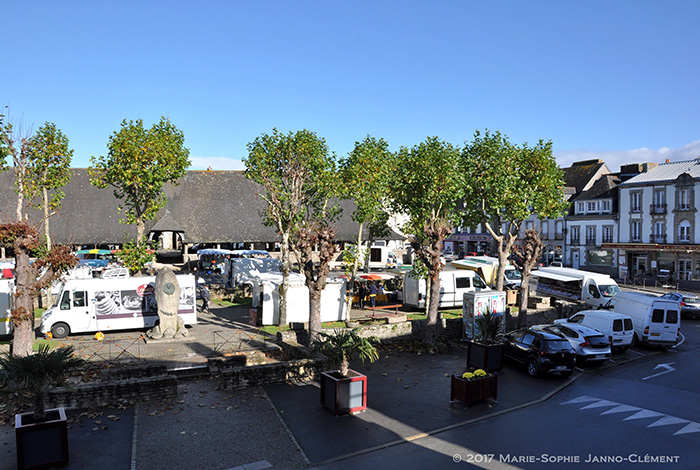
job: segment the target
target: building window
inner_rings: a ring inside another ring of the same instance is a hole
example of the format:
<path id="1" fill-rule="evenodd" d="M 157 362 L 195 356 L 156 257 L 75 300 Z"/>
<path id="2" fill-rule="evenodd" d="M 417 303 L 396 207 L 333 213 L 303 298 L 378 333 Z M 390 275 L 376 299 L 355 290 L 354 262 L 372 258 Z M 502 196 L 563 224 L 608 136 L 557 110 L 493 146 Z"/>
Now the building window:
<path id="1" fill-rule="evenodd" d="M 611 202 L 608 200 L 604 200 L 606 201 L 602 201 L 602 211 L 603 213 L 607 213 L 611 212 Z"/>
<path id="2" fill-rule="evenodd" d="M 651 235 L 651 243 L 666 243 L 665 228 L 665 222 L 661 221 L 656 221 L 654 224 L 653 232 Z"/>
<path id="3" fill-rule="evenodd" d="M 631 192 L 630 195 L 630 211 L 633 212 L 641 212 L 641 193 L 639 192 Z"/>
<path id="4" fill-rule="evenodd" d="M 678 228 L 678 242 L 690 242 L 691 238 L 690 230 L 691 228 L 690 221 L 684 220 L 679 223 Z"/>
<path id="5" fill-rule="evenodd" d="M 679 209 L 684 210 L 691 209 L 691 193 L 690 189 L 678 189 L 678 203 Z"/>
<path id="6" fill-rule="evenodd" d="M 587 226 L 586 229 L 586 245 L 597 245 L 596 234 L 596 227 L 594 226 Z"/>
<path id="7" fill-rule="evenodd" d="M 591 265 L 612 266 L 613 262 L 613 255 L 611 250 L 589 250 L 589 264 Z"/>
<path id="8" fill-rule="evenodd" d="M 597 202 L 595 201 L 589 201 L 587 205 L 587 212 L 589 213 L 593 213 L 597 212 Z"/>
<path id="9" fill-rule="evenodd" d="M 666 205 L 665 190 L 654 190 L 653 196 L 653 200 L 650 212 L 653 214 L 666 214 Z"/>
<path id="10" fill-rule="evenodd" d="M 556 220 L 555 223 L 555 238 L 558 239 L 563 239 L 563 221 L 561 220 Z"/>
<path id="11" fill-rule="evenodd" d="M 579 245 L 580 243 L 580 227 L 578 226 L 574 226 L 572 227 L 571 228 L 571 239 L 570 241 L 571 245 Z"/>
<path id="12" fill-rule="evenodd" d="M 613 226 L 603 226 L 602 229 L 602 243 L 613 243 Z"/>
<path id="13" fill-rule="evenodd" d="M 639 221 L 632 221 L 630 224 L 630 241 L 633 242 L 637 242 L 641 241 L 641 222 Z"/>
<path id="14" fill-rule="evenodd" d="M 584 214 L 585 212 L 585 204 L 582 202 L 578 202 L 577 205 L 577 214 Z"/>

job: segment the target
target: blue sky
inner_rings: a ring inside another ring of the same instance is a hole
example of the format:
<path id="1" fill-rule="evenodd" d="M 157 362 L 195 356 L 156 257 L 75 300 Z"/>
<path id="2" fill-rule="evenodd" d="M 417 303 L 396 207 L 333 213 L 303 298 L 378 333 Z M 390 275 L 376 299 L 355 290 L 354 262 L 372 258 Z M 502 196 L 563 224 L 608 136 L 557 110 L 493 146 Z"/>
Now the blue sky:
<path id="1" fill-rule="evenodd" d="M 700 156 L 700 2 L 696 1 L 426 1 L 181 1 L 24 1 L 3 4 L 3 71 L 0 75 L 0 106 L 10 111 L 10 120 L 27 131 L 51 120 L 66 134 L 74 151 L 73 167 L 87 167 L 91 156 L 105 155 L 107 140 L 124 119 L 143 119 L 148 127 L 164 115 L 183 131 L 194 169 L 241 169 L 247 143 L 275 127 L 285 132 L 307 128 L 324 138 L 341 159 L 367 134 L 386 139 L 392 150 L 413 146 L 432 135 L 462 147 L 478 129 L 499 130 L 516 143 L 550 140 L 562 168 L 579 159 L 603 158 L 613 172 L 630 162 L 690 159 Z"/>

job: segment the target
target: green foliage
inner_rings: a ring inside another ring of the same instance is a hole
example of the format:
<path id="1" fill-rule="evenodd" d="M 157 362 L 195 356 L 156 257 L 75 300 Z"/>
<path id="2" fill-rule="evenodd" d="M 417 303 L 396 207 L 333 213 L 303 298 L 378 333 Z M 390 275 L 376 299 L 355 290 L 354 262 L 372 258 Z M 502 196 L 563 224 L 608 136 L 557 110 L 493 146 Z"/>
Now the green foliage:
<path id="1" fill-rule="evenodd" d="M 509 233 L 517 233 L 523 220 L 536 213 L 540 219 L 558 218 L 568 206 L 563 193 L 564 184 L 562 171 L 558 166 L 552 152 L 552 143 L 540 140 L 534 147 L 529 147 L 526 143 L 519 147 L 511 144 L 505 136 L 498 132 L 492 134 L 488 131 L 483 135 L 477 130 L 474 139 L 463 151 L 467 190 L 465 208 L 466 220 L 468 224 L 487 223 L 498 236 L 503 223 L 507 224 Z"/>
<path id="2" fill-rule="evenodd" d="M 411 149 L 401 147 L 392 166 L 398 170 L 392 173 L 390 195 L 393 208 L 397 212 L 406 214 L 409 218 L 408 224 L 404 229 L 407 233 L 420 234 L 424 233 L 437 223 L 441 223 L 451 227 L 458 222 L 457 205 L 463 196 L 464 186 L 463 172 L 459 155 L 459 149 L 435 137 L 430 137 Z"/>
<path id="3" fill-rule="evenodd" d="M 29 157 L 25 190 L 28 200 L 32 200 L 45 190 L 52 191 L 51 198 L 38 203 L 35 207 L 55 210 L 59 208 L 61 201 L 65 195 L 60 189 L 68 183 L 71 177 L 70 168 L 73 150 L 69 148 L 68 138 L 58 129 L 54 123 L 46 122 L 28 141 L 28 151 Z"/>
<path id="4" fill-rule="evenodd" d="M 24 356 L 11 355 L 7 354 L 0 357 L 0 383 L 7 383 L 10 388 L 29 391 L 34 397 L 34 415 L 38 418 L 44 417 L 45 409 L 45 398 L 47 389 L 51 386 L 63 384 L 68 373 L 81 367 L 86 363 L 83 359 L 76 357 L 72 346 L 50 350 L 49 345 L 42 345 L 35 354 Z"/>
<path id="5" fill-rule="evenodd" d="M 340 367 L 340 371 L 343 376 L 348 376 L 349 360 L 359 357 L 363 362 L 366 360 L 373 362 L 379 358 L 376 346 L 377 341 L 359 336 L 359 327 L 351 329 L 334 329 L 332 333 L 319 332 L 319 340 L 314 342 L 312 346 L 314 350 L 319 352 L 327 358 L 329 366 L 334 367 Z"/>
<path id="6" fill-rule="evenodd" d="M 131 275 L 133 275 L 139 272 L 149 263 L 154 262 L 156 255 L 155 250 L 151 248 L 146 240 L 139 244 L 129 239 L 122 248 L 116 252 L 116 256 L 120 263 L 126 267 Z"/>
<path id="7" fill-rule="evenodd" d="M 165 183 L 177 184 L 177 180 L 183 177 L 189 164 L 189 150 L 184 147 L 184 134 L 163 116 L 160 121 L 149 129 L 145 129 L 142 120 L 122 122 L 121 129 L 109 138 L 107 157 L 91 157 L 92 166 L 88 170 L 93 185 L 100 188 L 113 187 L 115 197 L 124 201 L 118 206 L 125 216 L 120 222 L 137 225 L 138 229 L 137 239 L 142 240 L 144 221 L 153 219 L 161 208 L 168 202 L 162 191 Z"/>
<path id="8" fill-rule="evenodd" d="M 305 130 L 283 134 L 274 128 L 272 134 L 263 134 L 247 145 L 249 155 L 242 160 L 246 166 L 245 176 L 265 187 L 265 194 L 260 194 L 267 204 L 263 217 L 266 224 L 277 228 L 280 233 L 293 234 L 307 215 L 308 208 L 318 207 L 336 185 L 335 164 L 324 139 L 320 138 L 313 132 Z"/>
<path id="9" fill-rule="evenodd" d="M 340 173 L 345 195 L 353 199 L 357 207 L 351 216 L 354 221 L 364 224 L 379 220 L 387 217 L 385 204 L 386 206 L 391 171 L 392 155 L 388 148 L 388 143 L 383 139 L 377 139 L 368 135 L 363 141 L 355 143 L 355 147 L 345 160 L 341 162 Z"/>

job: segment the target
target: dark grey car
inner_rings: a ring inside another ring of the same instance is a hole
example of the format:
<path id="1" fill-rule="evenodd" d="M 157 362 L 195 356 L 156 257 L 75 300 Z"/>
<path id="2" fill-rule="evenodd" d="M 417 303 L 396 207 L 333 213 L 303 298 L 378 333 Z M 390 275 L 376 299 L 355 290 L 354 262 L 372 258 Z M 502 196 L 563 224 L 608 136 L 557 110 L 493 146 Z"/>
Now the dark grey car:
<path id="1" fill-rule="evenodd" d="M 526 366 L 529 375 L 536 376 L 544 372 L 551 373 L 558 373 L 564 377 L 569 377 L 573 373 L 576 355 L 568 340 L 558 335 L 540 329 L 536 327 L 532 327 L 514 331 L 505 335 L 505 342 L 504 355 L 508 358 L 518 362 Z"/>

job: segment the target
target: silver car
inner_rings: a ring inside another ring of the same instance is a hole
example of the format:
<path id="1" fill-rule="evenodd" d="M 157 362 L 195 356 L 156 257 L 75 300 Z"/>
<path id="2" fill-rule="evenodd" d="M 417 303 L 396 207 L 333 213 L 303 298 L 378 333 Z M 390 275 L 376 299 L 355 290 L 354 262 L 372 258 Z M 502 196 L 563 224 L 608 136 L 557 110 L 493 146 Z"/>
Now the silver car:
<path id="1" fill-rule="evenodd" d="M 605 361 L 611 357 L 611 346 L 607 338 L 599 331 L 581 324 L 575 323 L 565 322 L 547 326 L 545 330 L 559 335 L 567 339 L 576 353 L 577 364 Z"/>
<path id="2" fill-rule="evenodd" d="M 700 317 L 700 297 L 691 293 L 682 293 L 676 292 L 674 293 L 668 293 L 663 295 L 662 298 L 667 298 L 679 302 L 681 309 L 681 315 L 694 319 Z"/>

